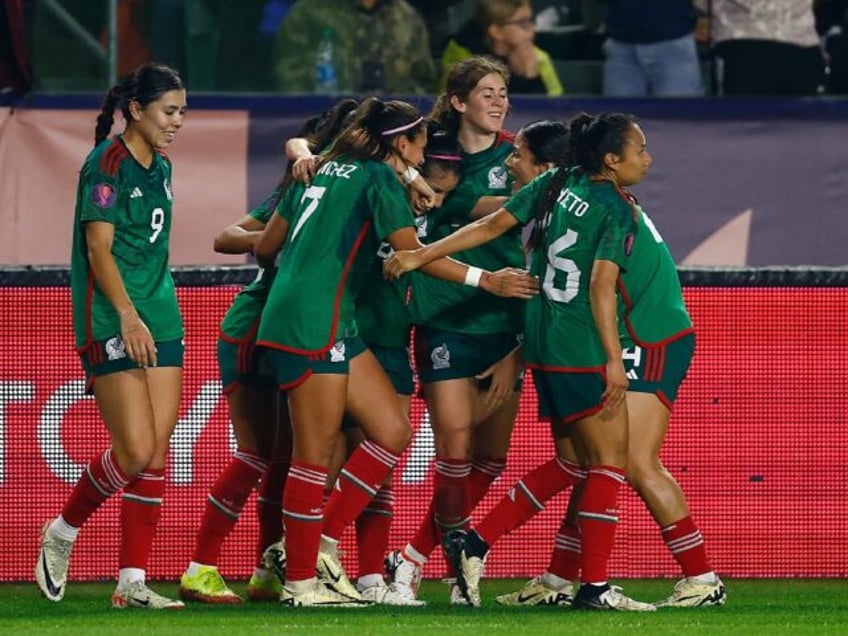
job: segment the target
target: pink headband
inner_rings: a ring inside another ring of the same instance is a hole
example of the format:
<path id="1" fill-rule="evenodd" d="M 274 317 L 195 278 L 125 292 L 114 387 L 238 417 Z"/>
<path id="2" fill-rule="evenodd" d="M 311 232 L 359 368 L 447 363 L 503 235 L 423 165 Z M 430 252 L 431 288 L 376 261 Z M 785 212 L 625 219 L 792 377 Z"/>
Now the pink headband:
<path id="1" fill-rule="evenodd" d="M 458 162 L 462 161 L 462 157 L 458 155 L 450 154 L 428 154 L 424 153 L 426 158 L 443 160 L 448 161 L 453 161 Z"/>
<path id="2" fill-rule="evenodd" d="M 382 136 L 386 136 L 402 132 L 413 128 L 419 124 L 423 121 L 423 116 L 408 124 L 380 132 Z"/>

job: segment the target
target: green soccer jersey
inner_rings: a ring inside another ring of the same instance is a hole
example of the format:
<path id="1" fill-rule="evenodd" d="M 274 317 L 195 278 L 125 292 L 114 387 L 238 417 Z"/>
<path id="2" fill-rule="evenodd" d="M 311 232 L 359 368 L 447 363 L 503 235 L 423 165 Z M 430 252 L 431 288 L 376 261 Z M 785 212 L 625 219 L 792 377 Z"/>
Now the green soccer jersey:
<path id="1" fill-rule="evenodd" d="M 595 260 L 606 260 L 616 263 L 623 271 L 628 269 L 630 252 L 637 230 L 634 207 L 611 182 L 594 182 L 581 172 L 573 169 L 562 187 L 550 218 L 545 220 L 546 229 L 544 241 L 533 253 L 531 273 L 540 279 L 541 293 L 527 303 L 525 334 L 525 360 L 532 365 L 553 370 L 578 370 L 597 369 L 605 366 L 606 358 L 590 307 L 589 283 Z M 533 219 L 537 208 L 557 170 L 551 170 L 533 180 L 505 204 L 505 208 L 524 225 Z"/>
<path id="2" fill-rule="evenodd" d="M 517 332 L 522 330 L 524 301 L 496 297 L 480 289 L 424 276 L 413 276 L 410 309 L 414 323 L 450 331 L 474 334 Z M 446 198 L 444 204 L 436 213 L 427 217 L 425 242 L 433 242 L 472 222 L 470 214 L 479 198 L 486 195 L 499 196 L 509 195 L 511 191 L 511 179 L 504 163 L 513 150 L 511 135 L 503 133 L 489 149 L 473 154 L 463 153 L 461 181 Z M 524 267 L 524 259 L 520 229 L 516 228 L 491 242 L 468 251 L 457 252 L 451 256 L 461 262 L 494 272 L 505 267 Z"/>
<path id="3" fill-rule="evenodd" d="M 415 225 L 404 188 L 391 168 L 383 162 L 350 160 L 339 157 L 322 165 L 296 205 L 278 268 L 261 320 L 257 340 L 264 345 L 298 353 L 313 354 L 329 350 L 337 340 L 356 335 L 355 303 L 362 284 L 373 265 L 380 243 L 397 230 Z"/>
<path id="4" fill-rule="evenodd" d="M 411 323 L 407 303 L 408 275 L 397 281 L 387 281 L 383 278 L 382 267 L 384 260 L 394 252 L 388 243 L 383 242 L 380 246 L 374 265 L 367 273 L 356 301 L 356 319 L 360 337 L 368 346 L 395 347 L 407 347 L 410 342 Z"/>
<path id="5" fill-rule="evenodd" d="M 101 340 L 120 333 L 120 320 L 113 306 L 100 289 L 88 260 L 85 230 L 86 222 L 105 222 L 114 225 L 114 238 L 111 252 L 129 297 L 143 322 L 147 325 L 155 341 L 175 340 L 183 337 L 183 326 L 169 265 L 169 237 L 172 213 L 171 163 L 163 154 L 155 152 L 150 168 L 144 168 L 132 157 L 121 136 L 101 142 L 87 157 L 80 173 L 77 192 L 71 265 L 71 286 L 76 346 L 82 348 L 95 340 Z"/>
<path id="6" fill-rule="evenodd" d="M 234 299 L 221 324 L 221 338 L 231 342 L 241 342 L 253 338 L 270 289 L 277 271 L 275 267 L 259 268 L 256 279 L 241 290 Z M 249 215 L 262 223 L 267 224 L 275 210 L 286 220 L 290 222 L 293 208 L 303 193 L 304 185 L 294 182 L 284 193 L 282 186 L 278 186 L 260 205 L 250 211 Z"/>
<path id="7" fill-rule="evenodd" d="M 619 305 L 619 330 L 624 342 L 632 341 L 641 346 L 654 345 L 672 341 L 692 332 L 692 323 L 685 305 L 678 274 L 671 253 L 650 218 L 637 206 L 639 213 L 639 228 L 628 262 L 628 269 L 621 274 Z"/>

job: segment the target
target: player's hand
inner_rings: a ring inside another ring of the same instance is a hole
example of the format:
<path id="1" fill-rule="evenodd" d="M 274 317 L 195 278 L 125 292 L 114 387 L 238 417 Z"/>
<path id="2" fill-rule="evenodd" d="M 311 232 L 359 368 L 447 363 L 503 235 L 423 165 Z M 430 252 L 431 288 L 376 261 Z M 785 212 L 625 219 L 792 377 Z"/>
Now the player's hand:
<path id="1" fill-rule="evenodd" d="M 624 367 L 623 362 L 620 360 L 611 361 L 606 364 L 606 388 L 602 396 L 602 403 L 607 410 L 614 411 L 624 404 L 627 389 L 629 384 Z"/>
<path id="2" fill-rule="evenodd" d="M 292 176 L 298 181 L 308 185 L 314 176 L 317 157 L 313 155 L 310 156 L 298 158 L 292 166 Z"/>
<path id="3" fill-rule="evenodd" d="M 493 273 L 484 273 L 480 281 L 480 287 L 486 291 L 500 297 L 529 299 L 538 294 L 539 286 L 539 281 L 524 270 L 516 268 L 504 268 Z"/>
<path id="4" fill-rule="evenodd" d="M 398 280 L 404 273 L 418 269 L 424 264 L 418 256 L 418 250 L 401 250 L 395 252 L 384 261 L 383 266 L 383 272 L 385 280 Z"/>
<path id="5" fill-rule="evenodd" d="M 520 347 L 517 347 L 503 358 L 492 365 L 481 373 L 475 376 L 478 380 L 490 377 L 491 383 L 483 399 L 487 411 L 492 412 L 498 409 L 514 391 L 515 384 L 523 369 L 523 361 Z"/>
<path id="6" fill-rule="evenodd" d="M 435 201 L 435 192 L 425 193 L 414 188 L 410 188 L 410 203 L 416 216 L 420 216 L 428 212 L 433 208 Z"/>
<path id="7" fill-rule="evenodd" d="M 121 334 L 127 356 L 141 367 L 157 366 L 157 354 L 154 340 L 148 328 L 135 311 L 124 311 L 120 314 Z"/>

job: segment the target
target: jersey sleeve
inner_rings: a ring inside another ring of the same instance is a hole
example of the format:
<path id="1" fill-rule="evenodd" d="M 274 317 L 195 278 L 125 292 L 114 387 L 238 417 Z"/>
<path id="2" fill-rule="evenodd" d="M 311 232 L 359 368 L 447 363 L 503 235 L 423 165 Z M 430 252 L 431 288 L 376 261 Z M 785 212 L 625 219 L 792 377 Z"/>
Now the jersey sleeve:
<path id="1" fill-rule="evenodd" d="M 269 220 L 275 211 L 280 201 L 283 194 L 282 186 L 278 185 L 260 204 L 248 212 L 249 216 L 263 224 L 267 224 Z"/>
<path id="2" fill-rule="evenodd" d="M 80 213 L 79 218 L 81 222 L 100 221 L 115 224 L 120 210 L 119 199 L 121 195 L 118 174 L 105 174 L 90 163 L 85 165 L 80 175 L 81 194 L 80 199 Z"/>
<path id="3" fill-rule="evenodd" d="M 623 202 L 619 205 L 615 205 L 607 215 L 606 222 L 601 232 L 594 260 L 607 260 L 615 263 L 623 270 L 627 270 L 629 258 L 631 254 L 638 226 L 630 206 Z"/>
<path id="4" fill-rule="evenodd" d="M 373 226 L 377 237 L 381 242 L 397 230 L 416 225 L 407 197 L 406 191 L 391 172 L 391 169 L 386 166 L 386 170 L 375 170 L 366 191 L 366 198 L 373 220 Z"/>
<path id="5" fill-rule="evenodd" d="M 538 205 L 541 201 L 550 183 L 552 177 L 556 170 L 550 170 L 538 176 L 524 186 L 507 201 L 503 207 L 518 220 L 521 225 L 525 225 L 534 219 Z"/>
<path id="6" fill-rule="evenodd" d="M 304 185 L 300 183 L 292 183 L 280 196 L 278 193 L 278 199 L 275 210 L 277 214 L 290 223 L 293 217 L 304 191 Z M 264 222 L 270 217 L 270 212 L 268 216 Z"/>

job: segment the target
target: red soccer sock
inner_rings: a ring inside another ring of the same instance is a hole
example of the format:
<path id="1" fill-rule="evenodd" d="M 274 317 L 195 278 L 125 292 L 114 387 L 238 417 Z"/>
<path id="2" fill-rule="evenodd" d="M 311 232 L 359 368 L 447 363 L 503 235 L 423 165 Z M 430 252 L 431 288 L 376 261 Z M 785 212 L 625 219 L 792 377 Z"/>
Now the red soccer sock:
<path id="1" fill-rule="evenodd" d="M 282 495 L 285 482 L 292 461 L 288 458 L 273 460 L 263 475 L 258 488 L 257 497 L 257 515 L 259 527 L 259 533 L 257 545 L 257 562 L 259 567 L 263 567 L 262 556 L 266 548 L 272 544 L 281 540 L 283 531 L 282 516 Z"/>
<path id="2" fill-rule="evenodd" d="M 356 449 L 342 468 L 336 489 L 332 493 L 326 507 L 323 534 L 332 539 L 339 540 L 347 526 L 351 524 L 376 494 L 385 478 L 397 462 L 400 457 L 371 440 L 365 440 Z"/>
<path id="3" fill-rule="evenodd" d="M 475 528 L 480 537 L 491 546 L 501 537 L 519 527 L 544 508 L 544 504 L 551 498 L 566 488 L 574 485 L 584 478 L 585 472 L 577 465 L 556 457 L 526 474 Z"/>
<path id="4" fill-rule="evenodd" d="M 286 567 L 286 581 L 291 582 L 308 580 L 315 577 L 317 558 L 321 537 L 323 519 L 322 508 L 322 498 L 328 469 L 293 459 L 283 494 L 283 515 L 286 527 L 285 542 L 287 560 Z"/>
<path id="5" fill-rule="evenodd" d="M 613 547 L 618 521 L 617 496 L 625 477 L 624 471 L 618 468 L 609 466 L 591 466 L 589 470 L 584 491 L 579 504 L 578 520 L 582 541 L 582 582 L 592 584 L 606 581 L 608 577 L 607 571 L 608 561 Z"/>
<path id="6" fill-rule="evenodd" d="M 119 569 L 136 568 L 146 571 L 157 525 L 161 515 L 161 507 L 165 486 L 164 469 L 148 469 L 138 474 L 124 489 L 120 514 L 121 530 Z"/>
<path id="7" fill-rule="evenodd" d="M 470 521 L 469 476 L 471 472 L 471 462 L 463 459 L 440 458 L 435 461 L 434 492 L 434 519 L 440 535 L 450 530 L 467 527 Z"/>
<path id="8" fill-rule="evenodd" d="M 208 495 L 201 523 L 196 536 L 196 544 L 192 559 L 196 563 L 213 566 L 217 565 L 223 543 L 232 531 L 239 518 L 248 497 L 262 474 L 268 467 L 268 460 L 260 457 L 254 452 L 239 449 L 234 454 L 229 464 L 219 476 Z"/>
<path id="9" fill-rule="evenodd" d="M 477 458 L 472 461 L 471 471 L 469 477 L 469 496 L 470 510 L 474 510 L 479 502 L 483 499 L 488 492 L 491 485 L 503 472 L 506 466 L 506 458 Z"/>
<path id="10" fill-rule="evenodd" d="M 416 552 L 425 557 L 429 556 L 441 540 L 441 533 L 435 521 L 435 500 L 431 499 L 430 503 L 423 519 L 414 537 L 410 540 L 409 544 Z"/>
<path id="11" fill-rule="evenodd" d="M 99 507 L 108 498 L 126 486 L 130 479 L 121 469 L 113 458 L 111 447 L 101 454 L 91 459 L 64 505 L 61 514 L 65 521 L 70 525 L 77 528 L 81 527 L 85 522 Z"/>
<path id="12" fill-rule="evenodd" d="M 575 523 L 571 523 L 564 519 L 557 533 L 553 550 L 547 572 L 569 581 L 579 580 L 580 576 L 581 554 L 581 540 L 579 526 Z"/>
<path id="13" fill-rule="evenodd" d="M 389 534 L 393 514 L 394 496 L 392 487 L 383 485 L 374 497 L 356 519 L 356 530 L 359 566 L 359 577 L 371 574 L 383 574 L 383 560 L 387 551 Z"/>
<path id="14" fill-rule="evenodd" d="M 682 569 L 684 576 L 690 577 L 699 575 L 714 571 L 708 559 L 702 535 L 690 515 L 672 524 L 661 529 L 663 539 L 675 559 Z"/>

